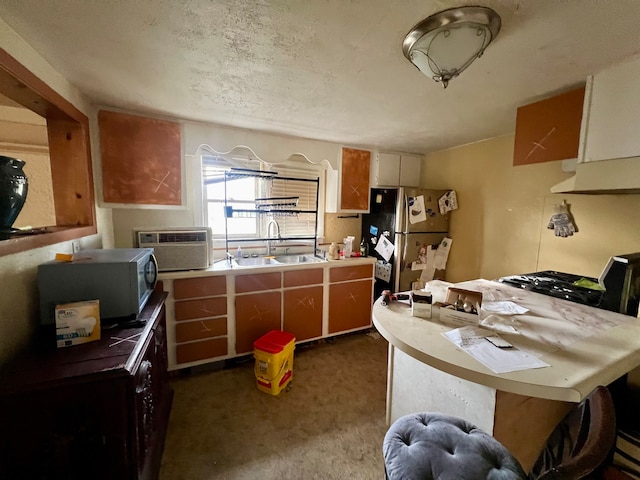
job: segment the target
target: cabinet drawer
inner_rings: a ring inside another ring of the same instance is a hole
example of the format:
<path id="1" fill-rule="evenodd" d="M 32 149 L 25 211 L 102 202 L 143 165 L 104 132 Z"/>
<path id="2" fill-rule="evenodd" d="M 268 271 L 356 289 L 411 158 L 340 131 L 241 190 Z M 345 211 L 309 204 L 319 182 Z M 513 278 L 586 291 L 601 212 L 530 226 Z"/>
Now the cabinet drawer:
<path id="1" fill-rule="evenodd" d="M 281 272 L 268 273 L 251 275 L 245 275 L 237 276 L 235 280 L 236 293 L 242 293 L 266 290 L 277 289 L 281 288 Z"/>
<path id="2" fill-rule="evenodd" d="M 303 270 L 287 271 L 283 273 L 284 277 L 283 281 L 284 287 L 289 287 L 309 285 L 320 284 L 323 282 L 323 269 L 313 269 L 309 270 Z"/>
<path id="3" fill-rule="evenodd" d="M 183 299 L 203 297 L 207 296 L 224 295 L 226 292 L 226 276 L 211 276 L 209 277 L 205 277 L 182 279 L 178 279 L 174 280 L 174 299 Z"/>
<path id="4" fill-rule="evenodd" d="M 227 335 L 227 317 L 220 317 L 222 318 L 210 319 L 206 319 L 191 321 L 186 321 L 175 324 L 175 334 L 176 342 L 180 343 L 190 341 Z"/>
<path id="5" fill-rule="evenodd" d="M 206 298 L 194 300 L 175 301 L 175 313 L 176 321 L 192 319 L 213 317 L 217 316 L 226 315 L 227 311 L 227 297 L 216 297 L 212 298 Z"/>
<path id="6" fill-rule="evenodd" d="M 190 343 L 176 345 L 176 360 L 178 364 L 184 363 L 227 355 L 227 337 L 210 339 Z"/>
<path id="7" fill-rule="evenodd" d="M 358 279 L 373 278 L 373 265 L 369 264 L 365 265 L 361 265 L 344 267 L 339 267 L 331 268 L 330 273 L 330 282 L 338 282 Z"/>

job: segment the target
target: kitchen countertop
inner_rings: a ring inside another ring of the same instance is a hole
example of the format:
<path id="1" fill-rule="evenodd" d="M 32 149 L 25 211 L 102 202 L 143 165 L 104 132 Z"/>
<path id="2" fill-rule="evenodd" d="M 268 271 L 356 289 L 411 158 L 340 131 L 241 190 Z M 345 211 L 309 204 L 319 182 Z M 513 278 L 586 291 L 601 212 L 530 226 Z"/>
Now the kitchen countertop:
<path id="1" fill-rule="evenodd" d="M 219 275 L 240 275 L 262 273 L 273 272 L 297 269 L 310 269 L 317 268 L 351 266 L 377 263 L 375 257 L 350 257 L 352 258 L 340 260 L 328 260 L 317 262 L 306 262 L 290 264 L 285 264 L 261 266 L 251 266 L 233 267 L 225 260 L 218 260 L 210 267 L 206 269 L 162 272 L 158 274 L 158 280 L 169 279 L 188 278 Z"/>
<path id="2" fill-rule="evenodd" d="M 536 398 L 573 402 L 581 402 L 597 385 L 607 385 L 640 364 L 640 320 L 635 318 L 523 290 L 497 282 L 479 279 L 455 284 L 459 288 L 481 291 L 485 300 L 511 300 L 531 311 L 517 317 L 515 325 L 521 335 L 498 332 L 499 335 L 516 347 L 534 354 L 550 365 L 549 367 L 498 374 L 494 373 L 441 334 L 455 328 L 438 322 L 438 309 L 434 307 L 434 314 L 431 320 L 411 316 L 411 308 L 407 303 L 395 302 L 383 307 L 378 299 L 373 305 L 373 322 L 380 333 L 395 347 L 417 360 L 448 374 L 498 390 Z"/>

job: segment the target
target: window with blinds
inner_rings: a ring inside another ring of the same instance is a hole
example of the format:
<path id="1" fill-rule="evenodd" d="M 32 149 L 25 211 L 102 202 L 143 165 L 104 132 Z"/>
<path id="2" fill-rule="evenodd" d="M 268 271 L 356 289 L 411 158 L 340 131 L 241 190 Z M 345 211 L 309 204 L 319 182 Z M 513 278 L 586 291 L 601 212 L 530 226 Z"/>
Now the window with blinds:
<path id="1" fill-rule="evenodd" d="M 313 237 L 317 234 L 316 227 L 319 190 L 319 182 L 294 180 L 299 179 L 315 180 L 320 177 L 322 169 L 316 165 L 291 163 L 287 164 L 270 165 L 255 161 L 236 159 L 232 162 L 216 157 L 206 157 L 202 159 L 203 171 L 205 218 L 208 226 L 212 227 L 214 238 L 254 237 L 259 238 L 268 237 L 267 224 L 272 218 L 277 221 L 281 237 Z M 225 198 L 228 205 L 237 210 L 254 209 L 263 201 L 271 201 L 289 203 L 295 199 L 295 205 L 291 209 L 303 211 L 296 214 L 264 214 L 226 221 L 224 214 Z M 225 172 L 233 167 L 276 172 L 277 178 L 269 179 L 249 177 L 225 181 Z"/>
<path id="2" fill-rule="evenodd" d="M 279 165 L 272 170 L 277 171 L 279 177 L 268 181 L 262 182 L 265 188 L 265 196 L 273 198 L 297 198 L 295 209 L 308 212 L 291 215 L 280 216 L 276 214 L 273 218 L 279 223 L 281 237 L 315 236 L 316 210 L 318 191 L 318 183 L 293 180 L 287 178 L 299 178 L 314 179 L 318 177 L 317 173 L 289 168 Z M 267 216 L 261 219 L 265 227 L 271 217 Z"/>

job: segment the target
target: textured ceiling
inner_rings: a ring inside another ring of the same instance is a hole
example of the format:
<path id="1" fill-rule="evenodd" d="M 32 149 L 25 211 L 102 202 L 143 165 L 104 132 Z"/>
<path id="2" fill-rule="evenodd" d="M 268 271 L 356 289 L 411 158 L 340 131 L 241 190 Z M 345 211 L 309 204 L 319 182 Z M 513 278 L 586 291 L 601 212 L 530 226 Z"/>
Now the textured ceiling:
<path id="1" fill-rule="evenodd" d="M 138 112 L 259 130 L 358 146 L 424 153 L 514 132 L 516 107 L 583 83 L 588 75 L 640 53 L 640 0 L 486 0 L 480 3 L 497 11 L 502 18 L 502 31 L 484 54 L 445 90 L 414 68 L 402 55 L 401 42 L 411 27 L 424 18 L 445 8 L 478 2 L 414 0 L 229 0 L 3 0 L 0 4 L 0 17 L 67 79 L 97 104 Z"/>

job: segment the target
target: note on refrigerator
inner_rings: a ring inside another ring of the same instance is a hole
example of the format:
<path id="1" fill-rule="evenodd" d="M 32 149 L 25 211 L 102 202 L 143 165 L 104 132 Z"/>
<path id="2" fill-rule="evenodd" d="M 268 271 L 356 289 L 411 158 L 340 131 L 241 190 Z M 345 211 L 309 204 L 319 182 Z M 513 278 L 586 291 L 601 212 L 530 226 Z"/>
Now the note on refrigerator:
<path id="1" fill-rule="evenodd" d="M 408 208 L 409 220 L 411 224 L 415 224 L 421 222 L 425 222 L 427 219 L 425 210 L 424 195 L 420 195 L 415 197 L 408 197 L 408 201 L 409 203 Z"/>
<path id="2" fill-rule="evenodd" d="M 377 252 L 388 262 L 393 254 L 394 250 L 394 245 L 390 242 L 386 236 L 381 235 L 374 250 Z"/>
<path id="3" fill-rule="evenodd" d="M 436 267 L 435 266 L 435 258 L 436 250 L 433 249 L 431 245 L 427 246 L 426 259 L 426 264 L 421 274 L 420 281 L 425 283 L 434 279 Z"/>
<path id="4" fill-rule="evenodd" d="M 445 269 L 452 241 L 449 237 L 443 238 L 435 252 L 434 264 L 435 268 L 441 270 Z"/>

